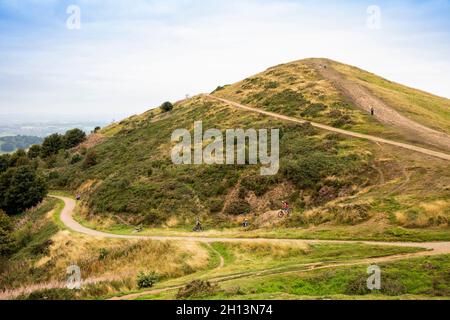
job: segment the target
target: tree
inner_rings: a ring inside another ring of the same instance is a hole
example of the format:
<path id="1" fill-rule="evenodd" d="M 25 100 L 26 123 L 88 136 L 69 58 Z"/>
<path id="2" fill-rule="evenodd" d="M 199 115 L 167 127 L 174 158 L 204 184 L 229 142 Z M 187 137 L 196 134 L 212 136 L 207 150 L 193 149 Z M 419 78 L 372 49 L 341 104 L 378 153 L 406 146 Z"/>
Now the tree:
<path id="1" fill-rule="evenodd" d="M 0 256 L 5 255 L 11 252 L 14 241 L 12 234 L 13 229 L 10 217 L 2 210 L 0 210 Z"/>
<path id="2" fill-rule="evenodd" d="M 10 168 L 5 172 L 0 175 L 0 209 L 4 210 L 9 215 L 13 215 L 18 214 L 38 204 L 43 200 L 47 193 L 47 184 L 43 177 L 38 174 L 36 170 L 29 166 L 16 167 Z"/>
<path id="3" fill-rule="evenodd" d="M 34 159 L 40 156 L 40 155 L 42 151 L 42 147 L 39 145 L 33 145 L 29 148 L 28 152 L 28 156 L 30 159 Z"/>
<path id="4" fill-rule="evenodd" d="M 53 134 L 44 139 L 44 141 L 42 145 L 42 157 L 45 158 L 49 157 L 49 156 L 57 154 L 59 150 L 64 148 L 64 140 L 62 136 L 58 134 Z"/>
<path id="5" fill-rule="evenodd" d="M 10 166 L 11 161 L 10 160 L 10 155 L 6 154 L 7 155 L 0 155 L 0 174 L 7 170 Z"/>
<path id="6" fill-rule="evenodd" d="M 10 167 L 17 167 L 27 165 L 31 164 L 30 163 L 29 159 L 26 152 L 24 150 L 20 149 L 11 155 L 10 160 Z"/>
<path id="7" fill-rule="evenodd" d="M 86 133 L 80 129 L 76 128 L 77 129 L 73 129 L 66 132 L 63 138 L 64 140 L 64 145 L 65 149 L 69 149 L 73 148 L 77 146 L 84 141 L 85 141 L 86 137 Z"/>
<path id="8" fill-rule="evenodd" d="M 160 107 L 163 112 L 169 112 L 173 110 L 173 104 L 170 102 L 165 102 L 160 106 L 162 107 Z"/>

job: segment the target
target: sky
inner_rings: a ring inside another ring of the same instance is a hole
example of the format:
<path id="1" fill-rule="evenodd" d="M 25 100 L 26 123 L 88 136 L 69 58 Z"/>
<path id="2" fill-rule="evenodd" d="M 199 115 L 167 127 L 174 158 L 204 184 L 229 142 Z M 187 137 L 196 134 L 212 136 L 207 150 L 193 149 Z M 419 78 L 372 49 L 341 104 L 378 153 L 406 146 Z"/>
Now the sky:
<path id="1" fill-rule="evenodd" d="M 325 0 L 321 1 L 305 0 L 87 0 L 57 1 L 53 0 L 0 0 L 0 119 L 33 119 L 41 121 L 59 118 L 83 120 L 103 119 L 120 119 L 126 116 L 141 113 L 166 101 L 175 101 L 189 95 L 212 91 L 219 85 L 235 82 L 278 64 L 310 57 L 324 57 L 357 66 L 397 82 L 450 98 L 450 0 L 401 1 Z"/>

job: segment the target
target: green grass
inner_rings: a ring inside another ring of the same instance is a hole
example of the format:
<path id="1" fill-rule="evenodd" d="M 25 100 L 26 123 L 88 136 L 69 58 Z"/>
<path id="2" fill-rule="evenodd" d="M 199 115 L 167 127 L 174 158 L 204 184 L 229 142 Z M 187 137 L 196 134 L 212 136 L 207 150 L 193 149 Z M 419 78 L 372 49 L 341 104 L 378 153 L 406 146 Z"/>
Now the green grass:
<path id="1" fill-rule="evenodd" d="M 254 243 L 213 243 L 212 246 L 224 256 L 225 263 L 224 267 L 220 269 L 215 268 L 210 270 L 192 274 L 188 276 L 159 283 L 154 289 L 168 288 L 189 282 L 193 280 L 207 280 L 216 278 L 229 277 L 240 279 L 236 282 L 245 282 L 249 279 L 254 277 L 256 273 L 273 274 L 291 272 L 295 272 L 299 270 L 306 270 L 312 264 L 320 265 L 330 263 L 335 263 L 400 254 L 417 252 L 422 250 L 415 248 L 394 247 L 386 246 L 370 246 L 358 244 L 332 245 L 315 245 L 307 247 L 274 244 Z M 168 299 L 175 290 L 158 295 L 145 296 L 144 299 L 150 298 L 154 299 L 159 297 Z"/>
<path id="2" fill-rule="evenodd" d="M 390 299 L 450 299 L 450 283 L 448 273 L 444 271 L 450 268 L 450 255 L 444 255 L 436 257 L 417 258 L 410 260 L 383 263 L 379 265 L 382 271 L 381 290 L 370 292 L 364 284 L 368 276 L 367 271 L 367 265 L 343 267 L 305 272 L 296 272 L 250 277 L 222 282 L 219 284 L 222 289 L 218 294 L 204 298 L 206 299 L 257 300 L 286 299 L 290 300 L 299 299 L 363 299 L 367 300 Z M 176 293 L 176 290 L 153 296 L 144 296 L 139 299 L 172 299 Z"/>

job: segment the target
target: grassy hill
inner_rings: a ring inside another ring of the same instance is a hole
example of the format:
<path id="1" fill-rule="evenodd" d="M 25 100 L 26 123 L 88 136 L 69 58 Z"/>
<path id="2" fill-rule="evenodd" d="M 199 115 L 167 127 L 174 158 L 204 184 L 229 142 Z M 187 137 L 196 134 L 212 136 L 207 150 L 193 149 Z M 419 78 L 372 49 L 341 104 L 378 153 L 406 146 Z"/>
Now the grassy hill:
<path id="1" fill-rule="evenodd" d="M 60 220 L 61 202 L 50 197 L 35 209 L 11 218 L 14 226 L 12 251 L 0 258 L 0 297 L 27 299 L 99 299 L 131 294 L 130 299 L 388 299 L 432 299 L 450 297 L 448 274 L 450 255 L 423 256 L 423 248 L 356 242 L 362 240 L 405 241 L 450 241 L 450 162 L 397 147 L 348 137 L 317 129 L 310 124 L 295 124 L 245 110 L 201 95 L 175 103 L 171 112 L 155 109 L 111 125 L 91 135 L 78 147 L 35 161 L 45 172 L 52 188 L 83 196 L 75 210 L 75 219 L 90 228 L 118 234 L 186 236 L 193 237 L 192 226 L 198 216 L 207 230 L 199 235 L 206 237 L 251 238 L 248 242 L 215 242 L 131 240 L 90 237 L 67 230 Z M 356 104 L 332 81 L 323 76 L 317 66 L 325 63 L 352 81 L 383 97 L 392 108 L 426 126 L 446 131 L 446 100 L 392 83 L 358 69 L 324 59 L 308 59 L 278 66 L 234 84 L 216 88 L 215 96 L 289 116 L 401 141 L 411 141 L 395 126 L 380 122 Z M 174 165 L 171 160 L 171 134 L 177 129 L 193 130 L 194 122 L 202 120 L 204 129 L 241 129 L 280 128 L 280 171 L 274 176 L 260 176 L 260 165 Z M 76 291 L 66 289 L 67 266 L 73 263 L 81 267 L 83 276 L 83 288 Z M 382 290 L 371 292 L 366 289 L 367 265 L 382 266 Z M 288 238 L 354 240 L 350 243 L 287 242 Z M 293 209 L 292 217 L 280 219 L 277 214 L 284 200 L 289 201 Z M 142 275 L 158 278 L 152 293 L 138 282 Z M 250 228 L 240 228 L 244 218 L 250 219 Z M 411 95 L 416 96 L 407 104 L 402 102 Z M 436 107 L 425 110 L 427 103 Z M 270 238 L 283 238 L 276 243 Z M 200 281 L 212 281 L 211 286 Z"/>
<path id="2" fill-rule="evenodd" d="M 99 134 L 90 137 L 87 143 L 76 151 L 82 160 L 73 163 L 70 156 L 61 157 L 48 173 L 54 188 L 65 188 L 82 194 L 85 206 L 78 217 L 98 228 L 131 232 L 136 225 L 172 228 L 181 232 L 189 230 L 196 217 L 200 217 L 211 228 L 237 227 L 244 216 L 251 217 L 253 228 L 273 233 L 275 229 L 287 236 L 286 227 L 296 235 L 347 238 L 408 239 L 448 239 L 450 215 L 450 173 L 448 162 L 392 147 L 344 137 L 315 129 L 308 125 L 295 125 L 233 108 L 223 103 L 197 96 L 176 104 L 173 111 L 166 113 L 156 110 L 130 118 L 106 128 Z M 286 115 L 399 140 L 404 138 L 395 128 L 378 122 L 352 103 L 311 65 L 311 60 L 304 60 L 274 67 L 235 84 L 217 88 L 214 95 Z M 172 132 L 179 127 L 191 130 L 196 120 L 203 120 L 204 130 L 215 128 L 223 130 L 230 128 L 280 128 L 282 133 L 281 142 L 281 169 L 274 177 L 260 177 L 257 166 L 201 165 L 174 166 L 170 159 Z M 409 103 L 411 114 L 427 101 L 437 104 L 441 101 L 445 104 L 433 111 L 436 115 L 446 113 L 445 100 L 414 90 L 417 103 Z M 282 200 L 290 200 L 296 214 L 283 222 L 268 218 L 271 211 L 279 209 Z M 390 95 L 400 100 L 409 89 L 391 84 Z M 95 155 L 95 165 L 86 165 L 84 160 L 89 153 Z M 330 61 L 339 70 L 358 70 Z M 382 79 L 373 76 L 366 81 L 373 86 Z M 445 118 L 433 127 L 445 128 Z"/>

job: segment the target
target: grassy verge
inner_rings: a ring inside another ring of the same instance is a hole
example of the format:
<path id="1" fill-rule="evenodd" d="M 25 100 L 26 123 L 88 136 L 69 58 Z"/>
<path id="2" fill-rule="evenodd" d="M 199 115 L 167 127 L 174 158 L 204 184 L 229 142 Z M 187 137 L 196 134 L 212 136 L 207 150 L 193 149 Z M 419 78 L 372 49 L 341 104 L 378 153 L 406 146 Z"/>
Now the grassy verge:
<path id="1" fill-rule="evenodd" d="M 447 271 L 450 267 L 450 254 L 436 257 L 418 258 L 411 260 L 379 264 L 382 271 L 380 290 L 371 291 L 367 289 L 367 266 L 342 267 L 333 269 L 284 274 L 278 274 L 255 277 L 250 277 L 222 282 L 219 289 L 215 294 L 203 297 L 200 299 L 231 299 L 244 300 L 261 299 L 265 300 L 276 299 L 357 299 L 375 300 L 380 299 L 450 299 L 450 283 Z M 173 299 L 176 293 L 176 289 L 171 291 L 152 296 L 141 297 L 140 299 Z"/>
<path id="2" fill-rule="evenodd" d="M 316 245 L 312 246 L 286 245 L 288 244 L 277 245 L 256 243 L 213 243 L 212 245 L 216 251 L 220 252 L 225 262 L 223 268 L 217 269 L 213 269 L 207 272 L 195 273 L 181 278 L 173 279 L 159 283 L 152 289 L 157 290 L 169 288 L 176 286 L 182 285 L 194 280 L 203 280 L 231 278 L 238 279 L 246 279 L 254 276 L 259 273 L 270 274 L 293 272 L 301 270 L 306 271 L 311 265 L 317 265 L 332 264 L 350 261 L 417 252 L 421 250 L 416 248 L 408 248 L 376 246 L 370 246 L 357 244 L 345 245 Z M 158 298 L 160 295 L 166 297 L 171 291 L 149 296 L 145 298 Z"/>

